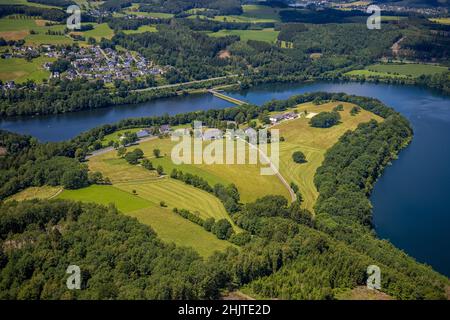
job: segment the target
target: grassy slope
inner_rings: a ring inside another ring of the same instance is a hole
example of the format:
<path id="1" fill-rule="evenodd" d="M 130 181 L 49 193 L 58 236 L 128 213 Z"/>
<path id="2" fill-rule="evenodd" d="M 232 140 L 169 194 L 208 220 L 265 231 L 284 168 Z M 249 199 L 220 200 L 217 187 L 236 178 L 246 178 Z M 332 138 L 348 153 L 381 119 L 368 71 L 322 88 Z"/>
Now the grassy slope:
<path id="1" fill-rule="evenodd" d="M 136 218 L 142 223 L 151 226 L 162 240 L 168 242 L 173 242 L 178 245 L 192 247 L 204 257 L 211 255 L 215 250 L 223 250 L 232 245 L 228 242 L 217 239 L 214 235 L 206 231 L 202 228 L 172 212 L 170 208 L 163 208 L 156 205 L 150 200 L 146 198 L 147 194 L 138 187 L 138 194 L 134 195 L 130 192 L 120 189 L 120 186 L 98 186 L 94 185 L 87 188 L 76 190 L 65 190 L 57 197 L 61 199 L 69 199 L 78 201 L 93 202 L 105 205 L 112 203 L 123 213 Z M 130 187 L 130 184 L 126 187 L 122 186 L 125 190 Z"/>
<path id="2" fill-rule="evenodd" d="M 50 26 L 45 26 L 46 21 L 23 16 L 18 17 L 16 16 L 9 16 L 0 19 L 0 36 L 8 40 L 14 40 L 25 39 L 27 45 L 54 44 L 69 44 L 74 41 L 69 37 L 64 35 L 46 35 L 47 30 L 62 32 L 65 28 L 65 24 L 54 25 Z M 35 34 L 30 34 L 31 30 L 35 31 Z"/>
<path id="3" fill-rule="evenodd" d="M 183 218 L 166 208 L 155 207 L 151 207 L 127 213 L 127 215 L 137 218 L 139 222 L 151 226 L 162 240 L 168 242 L 172 242 L 179 246 L 185 246 L 192 247 L 201 255 L 205 257 L 209 256 L 215 251 L 222 251 L 233 244 L 226 241 L 217 239 L 212 233 L 207 232 L 201 227 Z"/>
<path id="4" fill-rule="evenodd" d="M 55 59 L 44 57 L 39 57 L 29 62 L 24 59 L 18 58 L 4 59 L 0 59 L 0 80 L 4 81 L 8 81 L 13 80 L 19 83 L 26 81 L 28 79 L 35 80 L 36 82 L 40 82 L 44 79 L 48 79 L 50 72 L 43 68 L 43 63 L 52 61 Z"/>
<path id="5" fill-rule="evenodd" d="M 260 5 L 243 5 L 243 15 L 218 16 L 214 17 L 214 20 L 218 21 L 239 22 L 261 23 L 268 22 L 275 22 L 280 21 L 279 10 L 271 7 Z"/>
<path id="6" fill-rule="evenodd" d="M 430 75 L 444 72 L 449 69 L 445 67 L 423 64 L 374 64 L 376 65 L 371 65 L 362 70 L 354 70 L 347 73 L 347 75 L 363 75 L 368 77 L 373 76 L 395 78 L 413 78 L 418 77 L 421 75 Z"/>
<path id="7" fill-rule="evenodd" d="M 381 118 L 369 112 L 363 110 L 355 116 L 348 114 L 353 105 L 346 103 L 342 103 L 344 106 L 344 111 L 340 112 L 342 118 L 340 124 L 331 128 L 324 129 L 320 128 L 312 128 L 309 124 L 309 120 L 303 117 L 281 123 L 272 128 L 280 130 L 280 136 L 284 137 L 285 141 L 280 144 L 280 173 L 290 182 L 295 182 L 299 187 L 304 199 L 303 205 L 310 210 L 312 210 L 318 194 L 313 181 L 316 170 L 320 166 L 323 161 L 326 150 L 336 143 L 341 135 L 348 130 L 354 130 L 359 123 L 367 122 L 371 119 L 382 120 Z M 308 103 L 297 106 L 298 111 L 306 111 L 316 113 L 324 111 L 331 111 L 334 106 L 341 104 L 337 102 L 333 102 L 318 106 Z M 292 159 L 292 153 L 297 150 L 302 151 L 305 155 L 308 162 L 304 164 L 297 164 Z"/>
<path id="8" fill-rule="evenodd" d="M 127 34 L 133 34 L 147 32 L 157 32 L 157 30 L 155 26 L 151 25 L 144 25 L 146 26 L 141 26 L 136 30 L 124 30 L 124 33 Z"/>
<path id="9" fill-rule="evenodd" d="M 58 186 L 54 187 L 50 186 L 44 186 L 40 187 L 30 187 L 8 198 L 6 201 L 16 200 L 17 201 L 21 201 L 35 199 L 48 199 L 53 197 L 59 193 L 62 189 L 62 188 Z"/>
<path id="10" fill-rule="evenodd" d="M 121 212 L 125 213 L 152 206 L 151 202 L 141 197 L 133 195 L 129 192 L 123 191 L 113 186 L 108 185 L 104 186 L 98 185 L 91 185 L 90 187 L 74 190 L 65 190 L 56 198 L 75 200 L 75 201 L 92 202 L 98 203 L 103 205 L 107 205 L 113 202 Z"/>
<path id="11" fill-rule="evenodd" d="M 238 35 L 242 41 L 252 40 L 265 41 L 270 43 L 275 42 L 278 36 L 279 31 L 276 31 L 272 28 L 269 28 L 261 30 L 221 30 L 217 32 L 207 34 L 210 36 L 216 37 L 220 37 L 232 35 Z"/>
<path id="12" fill-rule="evenodd" d="M 139 148 L 143 150 L 146 156 L 152 160 L 154 166 L 162 165 L 168 174 L 173 168 L 201 176 L 205 179 L 212 185 L 219 183 L 225 184 L 234 183 L 237 187 L 240 193 L 242 202 L 251 202 L 262 196 L 269 194 L 279 194 L 284 196 L 289 200 L 289 195 L 287 190 L 281 183 L 276 176 L 266 176 L 260 175 L 260 165 L 252 164 L 239 165 L 235 164 L 234 165 L 216 164 L 209 165 L 205 164 L 193 165 L 174 165 L 171 159 L 171 149 L 176 144 L 169 139 L 155 139 L 140 144 Z M 152 157 L 153 149 L 160 149 L 162 157 L 157 159 Z M 222 154 L 218 153 L 219 158 Z"/>
<path id="13" fill-rule="evenodd" d="M 0 5 L 26 5 L 35 7 L 50 8 L 59 8 L 55 6 L 54 6 L 37 3 L 29 2 L 26 0 L 0 0 Z"/>
<path id="14" fill-rule="evenodd" d="M 448 25 L 450 25 L 450 18 L 437 18 L 435 19 L 429 19 L 432 21 L 436 23 Z"/>
<path id="15" fill-rule="evenodd" d="M 110 39 L 114 36 L 114 31 L 109 27 L 107 23 L 103 23 L 99 24 L 93 24 L 95 29 L 83 32 L 83 36 L 87 38 L 92 37 L 99 41 L 103 38 Z"/>

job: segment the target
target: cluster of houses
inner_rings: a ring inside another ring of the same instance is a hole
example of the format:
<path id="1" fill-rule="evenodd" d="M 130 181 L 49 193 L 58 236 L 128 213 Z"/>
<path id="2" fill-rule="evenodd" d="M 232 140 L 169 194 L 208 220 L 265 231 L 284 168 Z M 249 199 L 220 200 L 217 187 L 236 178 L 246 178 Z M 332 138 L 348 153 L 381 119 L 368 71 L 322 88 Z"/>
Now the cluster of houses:
<path id="1" fill-rule="evenodd" d="M 134 55 L 127 51 L 120 52 L 110 48 L 102 49 L 98 46 L 84 47 L 77 50 L 59 49 L 58 51 L 50 50 L 44 53 L 46 56 L 51 57 L 63 58 L 71 61 L 71 68 L 62 75 L 56 72 L 51 75 L 58 78 L 63 77 L 70 80 L 77 78 L 83 78 L 91 80 L 103 80 L 106 84 L 118 79 L 129 81 L 135 78 L 150 75 L 155 75 L 162 74 L 163 70 L 159 67 L 154 65 L 153 62 L 146 59 L 138 53 Z M 50 63 L 46 63 L 43 67 L 49 70 L 51 65 Z"/>
<path id="2" fill-rule="evenodd" d="M 1 53 L 1 58 L 3 59 L 18 58 L 30 58 L 28 57 L 34 58 L 39 56 L 40 55 L 39 50 L 33 47 L 29 46 L 12 46 L 11 48 L 6 51 Z"/>
<path id="3" fill-rule="evenodd" d="M 269 118 L 269 119 L 273 125 L 280 122 L 284 120 L 289 120 L 297 118 L 299 116 L 297 113 L 293 112 L 288 112 L 288 113 L 272 115 Z"/>
<path id="4" fill-rule="evenodd" d="M 170 125 L 166 125 L 161 125 L 158 129 L 157 127 L 153 127 L 146 129 L 142 129 L 136 132 L 137 137 L 138 139 L 142 139 L 148 137 L 159 134 L 163 135 L 168 134 L 170 133 L 172 129 L 171 129 Z"/>

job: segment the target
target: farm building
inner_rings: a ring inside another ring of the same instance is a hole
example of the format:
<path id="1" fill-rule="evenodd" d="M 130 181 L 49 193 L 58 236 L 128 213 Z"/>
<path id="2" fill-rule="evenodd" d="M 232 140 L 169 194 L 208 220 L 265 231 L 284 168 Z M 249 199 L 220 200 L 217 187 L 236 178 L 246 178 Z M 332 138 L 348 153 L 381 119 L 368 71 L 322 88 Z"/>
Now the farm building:
<path id="1" fill-rule="evenodd" d="M 139 138 L 143 138 L 149 136 L 150 136 L 150 134 L 147 130 L 143 129 L 144 130 L 141 130 L 137 132 L 136 133 L 137 137 Z"/>
<path id="2" fill-rule="evenodd" d="M 221 130 L 217 129 L 207 129 L 203 134 L 203 140 L 210 140 L 221 139 L 223 136 L 223 134 Z"/>

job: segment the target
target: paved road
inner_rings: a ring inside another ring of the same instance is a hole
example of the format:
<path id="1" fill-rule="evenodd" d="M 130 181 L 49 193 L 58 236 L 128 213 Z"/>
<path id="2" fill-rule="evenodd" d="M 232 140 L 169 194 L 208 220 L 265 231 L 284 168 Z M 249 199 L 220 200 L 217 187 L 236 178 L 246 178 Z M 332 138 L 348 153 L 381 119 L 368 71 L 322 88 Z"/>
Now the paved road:
<path id="1" fill-rule="evenodd" d="M 295 193 L 290 186 L 286 179 L 282 176 L 277 167 L 275 167 L 275 166 L 270 159 L 262 150 L 255 146 L 249 143 L 245 140 L 241 138 L 237 137 L 237 139 L 239 139 L 243 141 L 248 144 L 250 148 L 256 149 L 266 162 L 270 164 L 270 168 L 275 172 L 275 174 L 282 183 L 288 190 L 290 194 L 292 202 L 296 201 L 297 197 Z"/>
<path id="2" fill-rule="evenodd" d="M 92 153 L 88 155 L 84 158 L 87 160 L 91 158 L 99 155 L 104 154 L 113 150 L 114 150 L 114 147 L 106 147 L 108 148 L 104 148 L 91 152 Z M 140 140 L 136 142 L 139 143 L 151 140 L 158 138 L 158 136 L 151 136 L 149 137 L 140 139 Z"/>

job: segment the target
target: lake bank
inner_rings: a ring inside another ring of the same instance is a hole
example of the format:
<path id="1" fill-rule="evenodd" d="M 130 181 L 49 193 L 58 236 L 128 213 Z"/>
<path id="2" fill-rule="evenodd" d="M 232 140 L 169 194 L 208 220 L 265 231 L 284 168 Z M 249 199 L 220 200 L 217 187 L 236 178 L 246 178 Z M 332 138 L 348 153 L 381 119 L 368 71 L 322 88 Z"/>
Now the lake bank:
<path id="1" fill-rule="evenodd" d="M 341 92 L 377 98 L 409 119 L 413 126 L 415 133 L 412 143 L 386 171 L 376 184 L 371 199 L 374 206 L 374 221 L 376 230 L 379 236 L 387 239 L 421 262 L 427 263 L 443 274 L 450 275 L 450 257 L 447 246 L 450 241 L 450 196 L 450 169 L 448 165 L 450 161 L 450 98 L 425 88 L 408 86 L 368 83 L 318 82 L 305 84 L 297 83 L 267 84 L 254 87 L 247 90 L 226 92 L 230 97 L 259 105 L 272 99 L 285 99 L 296 94 L 316 91 Z M 121 106 L 76 113 L 30 118 L 9 119 L 0 123 L 0 128 L 22 133 L 32 134 L 43 141 L 59 141 L 71 138 L 82 132 L 105 123 L 112 123 L 126 118 L 180 113 L 198 110 L 225 108 L 233 105 L 210 94 L 199 94 L 154 100 L 140 105 Z"/>

